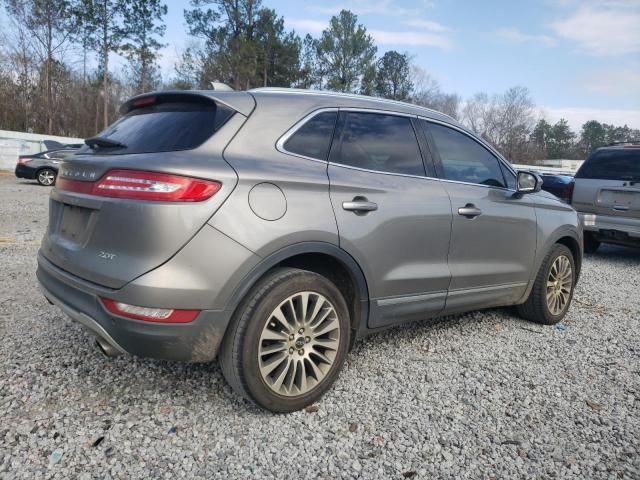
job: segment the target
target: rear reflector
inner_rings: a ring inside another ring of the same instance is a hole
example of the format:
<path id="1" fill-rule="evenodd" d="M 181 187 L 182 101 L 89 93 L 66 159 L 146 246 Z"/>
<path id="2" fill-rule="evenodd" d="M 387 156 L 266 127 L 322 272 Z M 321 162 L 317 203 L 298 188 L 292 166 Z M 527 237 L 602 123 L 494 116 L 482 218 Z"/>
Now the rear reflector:
<path id="1" fill-rule="evenodd" d="M 220 182 L 204 180 L 175 175 L 144 171 L 124 170 L 111 170 L 97 181 L 93 182 L 66 179 L 62 176 L 58 179 L 56 187 L 60 190 L 106 197 L 155 201 L 180 202 L 200 202 L 208 199 L 220 190 L 221 186 Z"/>
<path id="2" fill-rule="evenodd" d="M 160 323 L 187 323 L 193 321 L 201 311 L 198 310 L 189 310 L 167 309 L 147 307 L 143 307 L 131 305 L 106 298 L 101 298 L 102 302 L 107 310 L 113 314 L 132 319 Z"/>

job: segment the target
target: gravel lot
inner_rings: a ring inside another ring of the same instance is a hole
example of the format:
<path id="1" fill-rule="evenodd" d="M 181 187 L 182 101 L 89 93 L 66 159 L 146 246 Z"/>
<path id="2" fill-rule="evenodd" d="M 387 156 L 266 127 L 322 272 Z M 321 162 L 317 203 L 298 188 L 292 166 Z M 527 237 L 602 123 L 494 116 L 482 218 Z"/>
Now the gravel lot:
<path id="1" fill-rule="evenodd" d="M 92 346 L 89 335 L 44 300 L 37 289 L 35 275 L 37 247 L 46 227 L 48 189 L 0 175 L 0 360 L 0 478 L 426 478 L 640 478 L 640 253 L 610 246 L 587 258 L 572 307 L 563 324 L 546 328 L 519 320 L 508 309 L 478 312 L 427 324 L 415 324 L 374 336 L 357 344 L 333 389 L 317 405 L 317 411 L 280 415 L 268 414 L 240 400 L 226 385 L 216 363 L 201 365 L 177 364 L 126 357 L 105 360 Z"/>

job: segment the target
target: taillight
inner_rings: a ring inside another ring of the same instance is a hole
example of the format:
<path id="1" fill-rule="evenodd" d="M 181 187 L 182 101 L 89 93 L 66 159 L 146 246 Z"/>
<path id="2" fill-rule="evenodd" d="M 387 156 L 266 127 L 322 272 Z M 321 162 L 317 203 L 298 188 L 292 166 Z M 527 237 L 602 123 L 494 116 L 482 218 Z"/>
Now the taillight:
<path id="1" fill-rule="evenodd" d="M 98 180 L 94 182 L 72 180 L 62 177 L 58 179 L 56 187 L 60 190 L 88 194 L 97 196 L 141 200 L 176 202 L 200 202 L 208 199 L 218 192 L 222 186 L 220 182 L 199 179 L 175 175 L 144 171 L 124 170 L 111 170 Z"/>
<path id="2" fill-rule="evenodd" d="M 567 203 L 571 204 L 572 202 L 572 198 L 574 190 L 575 183 L 576 182 L 572 181 L 565 187 L 565 198 L 567 199 Z"/>
<path id="3" fill-rule="evenodd" d="M 199 310 L 169 309 L 137 306 L 120 302 L 106 298 L 101 298 L 102 302 L 106 309 L 113 314 L 132 319 L 160 323 L 188 323 L 194 320 L 200 312 Z"/>
<path id="4" fill-rule="evenodd" d="M 25 164 L 31 161 L 32 159 L 33 158 L 23 157 L 19 157 L 17 163 L 20 164 Z"/>

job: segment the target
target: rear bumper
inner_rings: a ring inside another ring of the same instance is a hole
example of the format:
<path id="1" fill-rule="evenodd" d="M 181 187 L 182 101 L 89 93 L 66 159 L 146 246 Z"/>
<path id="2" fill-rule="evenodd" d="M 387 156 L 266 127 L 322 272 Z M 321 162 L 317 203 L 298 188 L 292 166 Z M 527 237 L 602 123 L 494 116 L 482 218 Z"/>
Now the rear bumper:
<path id="1" fill-rule="evenodd" d="M 93 285 L 59 269 L 39 254 L 37 276 L 43 294 L 66 314 L 119 352 L 129 353 L 137 356 L 177 361 L 204 362 L 213 360 L 216 356 L 230 317 L 232 313 L 225 310 L 203 310 L 193 322 L 182 324 L 164 324 L 132 320 L 116 316 L 106 311 L 98 297 L 105 296 L 118 300 L 118 292 Z"/>
<path id="2" fill-rule="evenodd" d="M 15 176 L 18 178 L 28 179 L 32 180 L 35 179 L 36 169 L 30 167 L 24 164 L 16 164 L 15 172 Z"/>
<path id="3" fill-rule="evenodd" d="M 623 243 L 640 244 L 640 219 L 625 217 L 604 215 L 578 212 L 585 231 L 594 232 L 600 239 L 617 243 Z"/>

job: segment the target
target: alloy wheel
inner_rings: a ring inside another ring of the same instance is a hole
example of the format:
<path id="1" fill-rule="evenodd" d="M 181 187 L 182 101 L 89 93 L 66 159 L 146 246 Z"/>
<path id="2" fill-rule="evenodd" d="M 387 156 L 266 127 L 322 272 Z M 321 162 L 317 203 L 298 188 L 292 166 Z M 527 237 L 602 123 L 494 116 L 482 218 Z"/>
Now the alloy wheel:
<path id="1" fill-rule="evenodd" d="M 561 314 L 566 307 L 570 299 L 573 282 L 573 274 L 570 260 L 564 255 L 560 255 L 555 260 L 550 268 L 546 286 L 547 290 L 546 297 L 548 309 L 552 315 L 556 316 Z"/>
<path id="2" fill-rule="evenodd" d="M 259 340 L 258 359 L 260 372 L 263 380 L 274 393 L 284 396 L 298 396 L 309 392 L 323 380 L 332 368 L 340 345 L 340 326 L 335 307 L 327 298 L 317 292 L 306 291 L 292 294 L 274 309 L 264 326 Z"/>
<path id="3" fill-rule="evenodd" d="M 50 186 L 54 184 L 55 176 L 53 172 L 49 170 L 44 170 L 38 174 L 38 178 L 41 184 L 46 186 Z"/>

